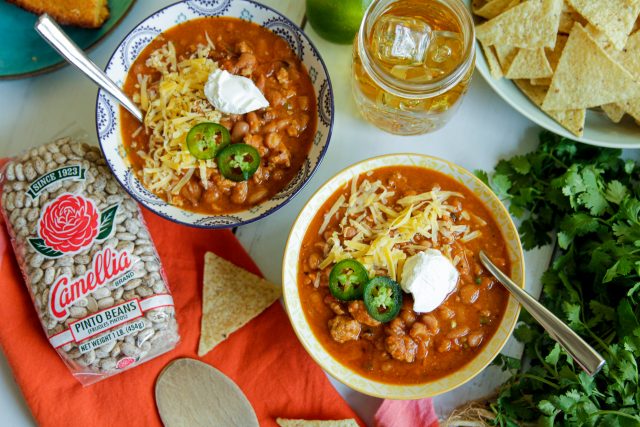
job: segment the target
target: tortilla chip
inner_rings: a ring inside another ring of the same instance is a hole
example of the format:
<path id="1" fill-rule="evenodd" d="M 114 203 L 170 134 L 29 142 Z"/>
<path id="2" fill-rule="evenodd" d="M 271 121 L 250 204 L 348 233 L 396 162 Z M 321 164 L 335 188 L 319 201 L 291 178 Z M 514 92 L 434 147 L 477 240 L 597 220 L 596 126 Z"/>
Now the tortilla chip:
<path id="1" fill-rule="evenodd" d="M 474 14 L 487 3 L 487 0 L 472 0 L 472 10 Z"/>
<path id="2" fill-rule="evenodd" d="M 631 31 L 637 18 L 640 13 L 640 1 L 636 0 L 566 0 L 568 4 L 572 7 L 590 23 L 603 32 L 619 51 L 624 48 L 627 38 Z"/>
<path id="3" fill-rule="evenodd" d="M 632 100 L 626 101 L 616 104 L 620 107 L 628 114 L 633 117 L 636 121 L 640 121 L 640 99 L 634 99 Z"/>
<path id="4" fill-rule="evenodd" d="M 561 12 L 558 30 L 559 33 L 564 33 L 569 34 L 575 22 L 575 15 L 571 8 L 570 8 L 563 2 L 563 7 Z"/>
<path id="5" fill-rule="evenodd" d="M 358 427 L 358 423 L 354 419 L 334 420 L 314 420 L 292 419 L 277 418 L 276 420 L 277 424 L 281 427 Z"/>
<path id="6" fill-rule="evenodd" d="M 558 34 L 555 47 L 553 49 L 545 48 L 545 53 L 550 66 L 555 71 L 563 50 L 569 37 L 563 34 Z M 531 79 L 531 84 L 535 86 L 550 86 L 552 80 L 549 76 L 545 78 L 535 78 Z"/>
<path id="7" fill-rule="evenodd" d="M 617 104 L 613 103 L 611 104 L 607 104 L 600 106 L 610 120 L 615 123 L 619 123 L 623 117 L 625 113 L 624 108 Z"/>
<path id="8" fill-rule="evenodd" d="M 583 26 L 591 38 L 601 47 L 610 54 L 617 51 L 617 50 L 606 34 L 591 24 L 587 23 L 587 24 Z"/>
<path id="9" fill-rule="evenodd" d="M 553 71 L 546 56 L 543 48 L 538 48 L 536 49 L 520 49 L 514 58 L 508 70 L 505 74 L 505 77 L 509 79 L 522 79 L 543 78 L 552 76 Z"/>
<path id="10" fill-rule="evenodd" d="M 583 133 L 586 115 L 586 109 L 567 109 L 569 110 L 555 111 L 544 111 L 552 118 L 576 136 L 582 136 Z M 548 88 L 541 86 L 533 86 L 526 80 L 513 80 L 516 84 L 529 99 L 537 105 L 541 106 L 545 98 Z"/>
<path id="11" fill-rule="evenodd" d="M 566 44 L 569 37 L 566 35 L 558 34 L 555 47 L 552 49 L 546 48 L 545 51 L 546 56 L 553 71 L 555 71 L 559 62 L 561 56 Z"/>
<path id="12" fill-rule="evenodd" d="M 614 58 L 618 60 L 622 66 L 639 80 L 640 80 L 640 32 L 637 32 L 630 36 L 625 47 L 622 51 L 614 53 Z M 617 106 L 637 120 L 640 120 L 640 99 L 632 99 L 617 104 Z"/>
<path id="13" fill-rule="evenodd" d="M 507 73 L 506 72 L 509 68 L 515 57 L 520 49 L 512 46 L 500 45 L 496 45 L 492 47 L 494 47 L 497 58 L 499 63 L 502 68 L 503 72 Z"/>
<path id="14" fill-rule="evenodd" d="M 492 19 L 476 27 L 476 37 L 486 45 L 506 45 L 530 49 L 542 47 L 553 47 L 555 43 L 562 6 L 562 0 L 529 0 L 512 8 Z"/>
<path id="15" fill-rule="evenodd" d="M 207 251 L 205 258 L 205 264 L 203 282 L 203 308 L 198 356 L 203 356 L 232 333 L 236 331 L 262 312 L 281 296 L 281 288 Z"/>
<path id="16" fill-rule="evenodd" d="M 622 64 L 622 66 L 639 79 L 640 79 L 640 32 L 637 32 L 628 38 L 627 44 L 623 50 L 615 53 L 612 56 Z"/>
<path id="17" fill-rule="evenodd" d="M 547 77 L 549 78 L 530 79 L 530 83 L 535 86 L 544 86 L 548 88 L 550 86 L 552 79 L 553 78 Z"/>
<path id="18" fill-rule="evenodd" d="M 486 46 L 481 43 L 482 48 L 486 60 L 490 70 L 491 76 L 496 79 L 501 79 L 503 76 L 503 72 L 495 53 L 492 46 Z"/>
<path id="19" fill-rule="evenodd" d="M 634 80 L 634 77 L 604 51 L 589 35 L 581 25 L 576 23 L 564 48 L 550 87 L 542 106 L 543 110 L 561 110 L 589 108 L 640 97 L 640 84 Z"/>
<path id="20" fill-rule="evenodd" d="M 520 0 L 492 0 L 487 3 L 473 12 L 477 15 L 483 17 L 487 19 L 491 19 L 497 16 L 513 7 L 514 7 L 520 3 Z"/>

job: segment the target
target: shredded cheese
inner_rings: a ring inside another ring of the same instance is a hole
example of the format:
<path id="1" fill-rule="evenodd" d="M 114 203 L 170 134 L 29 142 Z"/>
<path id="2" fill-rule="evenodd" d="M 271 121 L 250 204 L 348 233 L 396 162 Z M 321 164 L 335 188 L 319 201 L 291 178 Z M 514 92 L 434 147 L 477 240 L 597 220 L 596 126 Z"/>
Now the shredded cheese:
<path id="1" fill-rule="evenodd" d="M 334 230 L 327 241 L 328 249 L 324 260 L 320 264 L 321 269 L 344 259 L 356 259 L 364 265 L 372 276 L 383 269 L 393 280 L 399 280 L 408 253 L 425 250 L 431 247 L 438 248 L 451 260 L 452 249 L 450 243 L 456 240 L 467 242 L 480 236 L 481 232 L 477 230 L 472 231 L 467 224 L 454 223 L 451 213 L 459 210 L 448 201 L 454 198 L 465 198 L 460 192 L 444 191 L 437 187 L 428 192 L 403 197 L 391 203 L 395 194 L 384 186 L 380 180 L 372 182 L 366 178 L 360 181 L 356 176 L 346 188 L 351 189 L 348 198 L 341 195 L 325 215 L 319 233 L 324 233 L 335 218 L 337 223 L 329 229 Z M 462 260 L 457 256 L 452 260 L 455 266 Z M 344 232 L 347 227 L 351 228 L 348 238 Z"/>
<path id="2" fill-rule="evenodd" d="M 152 53 L 145 64 L 160 73 L 159 81 L 151 81 L 148 75 L 138 74 L 136 87 L 138 91 L 133 97 L 145 114 L 144 121 L 144 128 L 149 136 L 148 149 L 144 152 L 139 150 L 138 155 L 143 161 L 140 178 L 149 189 L 156 192 L 165 192 L 171 201 L 194 175 L 200 179 L 204 188 L 208 188 L 208 169 L 216 168 L 215 162 L 208 160 L 197 160 L 186 148 L 186 136 L 189 130 L 197 124 L 206 121 L 219 122 L 222 114 L 215 110 L 206 99 L 203 89 L 210 73 L 219 67 L 208 55 L 215 46 L 206 33 L 207 45 L 197 45 L 195 52 L 187 58 L 177 57 L 174 45 L 170 41 Z M 137 129 L 133 136 L 137 135 L 142 129 Z"/>

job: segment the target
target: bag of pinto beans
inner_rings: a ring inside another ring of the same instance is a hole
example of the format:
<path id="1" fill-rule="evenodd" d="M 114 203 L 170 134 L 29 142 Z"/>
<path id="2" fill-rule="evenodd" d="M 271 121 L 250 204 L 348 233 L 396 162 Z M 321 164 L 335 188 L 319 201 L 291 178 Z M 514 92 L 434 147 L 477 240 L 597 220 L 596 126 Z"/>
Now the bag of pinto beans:
<path id="1" fill-rule="evenodd" d="M 30 150 L 20 157 L 10 160 L 4 167 L 1 184 L 2 211 L 16 256 L 39 319 L 48 339 L 74 376 L 85 386 L 133 367 L 175 348 L 179 340 L 174 305 L 159 258 L 137 203 L 119 186 L 110 172 L 98 148 L 66 137 Z"/>

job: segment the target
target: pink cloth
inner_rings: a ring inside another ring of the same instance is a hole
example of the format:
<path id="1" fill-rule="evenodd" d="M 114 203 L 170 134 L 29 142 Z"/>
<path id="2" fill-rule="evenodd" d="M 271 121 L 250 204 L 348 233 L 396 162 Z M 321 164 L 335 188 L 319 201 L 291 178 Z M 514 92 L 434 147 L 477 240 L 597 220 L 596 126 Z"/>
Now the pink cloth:
<path id="1" fill-rule="evenodd" d="M 438 427 L 439 425 L 432 402 L 431 398 L 416 400 L 384 400 L 382 404 L 377 411 L 374 418 L 374 425 L 377 427 Z"/>

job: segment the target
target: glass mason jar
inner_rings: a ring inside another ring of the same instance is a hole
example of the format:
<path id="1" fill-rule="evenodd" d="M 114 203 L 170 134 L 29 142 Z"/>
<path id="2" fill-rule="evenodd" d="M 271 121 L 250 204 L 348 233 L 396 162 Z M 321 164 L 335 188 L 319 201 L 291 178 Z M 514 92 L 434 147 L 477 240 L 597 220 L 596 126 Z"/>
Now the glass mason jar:
<path id="1" fill-rule="evenodd" d="M 460 105 L 462 97 L 466 93 L 474 67 L 475 56 L 474 29 L 471 15 L 461 0 L 374 0 L 366 11 L 359 31 L 354 42 L 352 80 L 355 101 L 364 118 L 384 131 L 401 135 L 417 135 L 437 130 L 445 124 Z"/>

